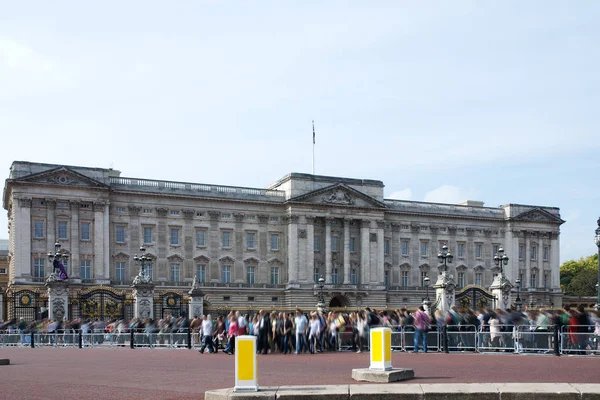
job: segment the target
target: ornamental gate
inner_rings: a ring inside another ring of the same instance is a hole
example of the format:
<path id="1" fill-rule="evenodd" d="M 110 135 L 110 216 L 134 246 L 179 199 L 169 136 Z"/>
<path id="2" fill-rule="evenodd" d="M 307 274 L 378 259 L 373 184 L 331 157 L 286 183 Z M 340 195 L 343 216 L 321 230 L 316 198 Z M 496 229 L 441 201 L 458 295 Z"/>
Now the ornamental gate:
<path id="1" fill-rule="evenodd" d="M 18 319 L 22 318 L 26 321 L 35 321 L 40 320 L 47 316 L 47 299 L 43 299 L 37 291 L 26 289 L 13 291 L 9 299 L 13 297 L 9 304 L 9 319 Z M 42 312 L 42 308 L 46 308 L 46 312 Z"/>
<path id="2" fill-rule="evenodd" d="M 77 318 L 94 320 L 96 319 L 104 321 L 115 319 L 124 319 L 126 322 L 133 318 L 133 304 L 131 299 L 127 299 L 124 293 L 105 288 L 95 288 L 79 292 L 76 298 L 72 299 L 70 314 L 73 319 Z"/>
<path id="3" fill-rule="evenodd" d="M 464 288 L 455 294 L 455 304 L 463 308 L 469 308 L 473 310 L 477 310 L 481 308 L 485 309 L 490 308 L 495 308 L 495 296 L 484 288 L 476 285 L 472 285 Z"/>
<path id="4" fill-rule="evenodd" d="M 155 319 L 161 319 L 165 317 L 169 314 L 176 318 L 182 316 L 187 316 L 187 306 L 185 303 L 184 297 L 180 294 L 176 292 L 166 292 L 164 293 L 160 293 L 158 297 L 154 298 L 154 315 Z"/>

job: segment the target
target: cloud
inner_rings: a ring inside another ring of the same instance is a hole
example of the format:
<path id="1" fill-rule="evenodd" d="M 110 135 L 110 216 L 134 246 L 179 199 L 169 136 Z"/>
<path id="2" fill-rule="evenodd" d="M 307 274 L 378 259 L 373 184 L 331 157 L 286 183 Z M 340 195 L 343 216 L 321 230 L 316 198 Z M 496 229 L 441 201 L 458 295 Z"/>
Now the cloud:
<path id="1" fill-rule="evenodd" d="M 412 200 L 412 189 L 408 188 L 403 190 L 393 192 L 388 196 L 386 196 L 387 199 L 406 200 Z"/>
<path id="2" fill-rule="evenodd" d="M 40 54 L 36 53 L 30 48 L 13 40 L 5 38 L 0 38 L 0 64 L 10 69 L 18 71 L 23 71 L 36 74 L 49 72 L 54 68 L 51 62 Z"/>
<path id="3" fill-rule="evenodd" d="M 63 89 L 70 84 L 71 80 L 63 67 L 59 65 L 50 58 L 28 46 L 12 39 L 4 37 L 0 37 L 0 85 L 3 89 L 0 93 L 0 99 L 4 98 L 13 99 L 13 96 L 45 94 L 50 90 L 59 89 Z"/>
<path id="4" fill-rule="evenodd" d="M 444 185 L 436 189 L 427 192 L 424 198 L 424 202 L 447 203 L 452 204 L 456 204 L 464 201 L 469 200 L 470 194 L 464 191 L 458 187 L 450 185 Z"/>

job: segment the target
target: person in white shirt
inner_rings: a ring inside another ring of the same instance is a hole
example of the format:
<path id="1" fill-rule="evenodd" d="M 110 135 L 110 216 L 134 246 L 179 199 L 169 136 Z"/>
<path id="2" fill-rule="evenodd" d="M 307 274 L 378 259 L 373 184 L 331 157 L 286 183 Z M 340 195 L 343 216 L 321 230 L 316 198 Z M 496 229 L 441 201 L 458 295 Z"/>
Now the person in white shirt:
<path id="1" fill-rule="evenodd" d="M 211 318 L 211 315 L 205 315 L 202 323 L 203 343 L 199 351 L 202 354 L 207 346 L 209 353 L 214 353 L 215 351 L 212 338 L 213 326 Z"/>
<path id="2" fill-rule="evenodd" d="M 318 350 L 318 343 L 319 335 L 321 328 L 321 324 L 320 320 L 315 312 L 311 312 L 311 320 L 309 323 L 309 343 L 310 353 L 313 354 Z"/>

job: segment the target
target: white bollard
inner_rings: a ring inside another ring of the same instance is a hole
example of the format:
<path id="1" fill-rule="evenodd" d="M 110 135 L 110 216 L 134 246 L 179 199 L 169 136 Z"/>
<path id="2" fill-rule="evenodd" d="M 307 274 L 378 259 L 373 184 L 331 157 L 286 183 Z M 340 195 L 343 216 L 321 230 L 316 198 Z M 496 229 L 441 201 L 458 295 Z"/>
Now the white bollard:
<path id="1" fill-rule="evenodd" d="M 391 328 L 375 328 L 370 330 L 370 365 L 369 370 L 382 371 L 387 371 L 392 369 L 391 356 Z"/>
<path id="2" fill-rule="evenodd" d="M 235 382 L 234 391 L 245 390 L 258 391 L 257 376 L 257 337 L 249 335 L 244 335 L 235 337 Z"/>

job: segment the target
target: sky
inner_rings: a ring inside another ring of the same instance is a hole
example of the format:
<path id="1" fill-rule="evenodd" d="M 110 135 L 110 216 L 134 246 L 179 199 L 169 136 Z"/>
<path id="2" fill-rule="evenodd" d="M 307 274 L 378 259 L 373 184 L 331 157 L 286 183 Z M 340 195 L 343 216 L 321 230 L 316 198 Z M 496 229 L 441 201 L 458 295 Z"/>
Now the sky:
<path id="1" fill-rule="evenodd" d="M 561 228 L 561 262 L 597 252 L 593 237 L 600 211 L 599 162 L 600 58 L 600 2 L 594 1 L 345 1 L 118 1 L 90 2 L 54 1 L 3 2 L 0 17 L 0 177 L 8 178 L 10 164 L 16 160 L 111 168 L 122 170 L 122 176 L 264 188 L 289 172 L 312 173 L 312 120 L 316 121 L 315 170 L 316 174 L 382 180 L 387 198 L 454 203 L 469 199 L 483 201 L 489 206 L 513 203 L 560 207 L 565 224 Z M 8 238 L 6 212 L 0 216 L 0 238 Z"/>

